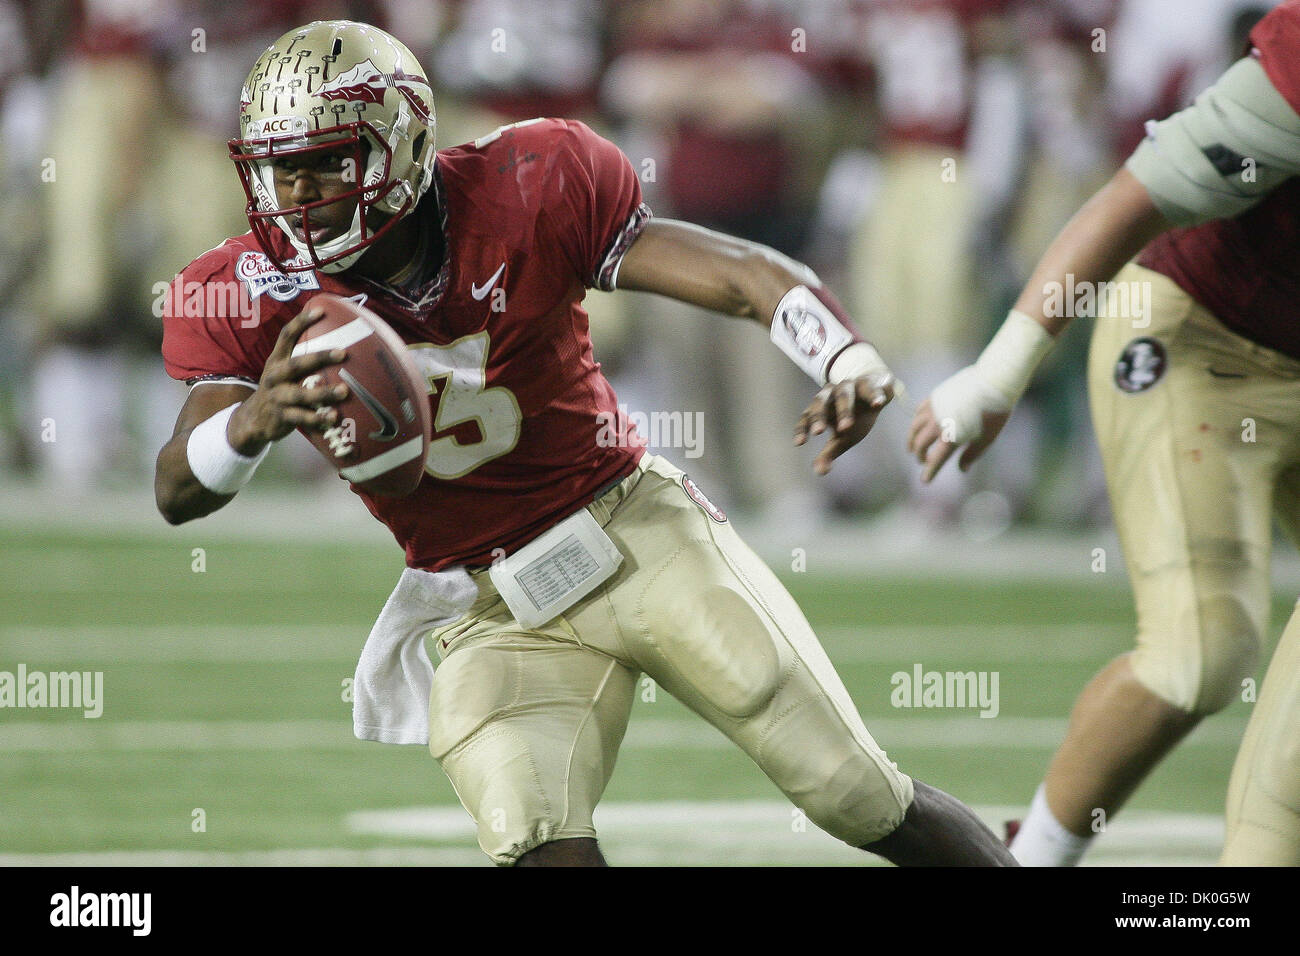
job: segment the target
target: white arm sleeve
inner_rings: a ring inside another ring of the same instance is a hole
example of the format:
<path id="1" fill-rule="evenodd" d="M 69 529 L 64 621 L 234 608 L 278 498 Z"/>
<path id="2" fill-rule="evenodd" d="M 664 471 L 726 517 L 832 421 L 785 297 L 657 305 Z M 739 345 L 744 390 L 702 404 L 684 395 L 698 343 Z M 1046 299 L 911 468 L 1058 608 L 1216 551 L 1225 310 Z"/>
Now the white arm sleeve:
<path id="1" fill-rule="evenodd" d="M 1274 87 L 1259 62 L 1250 56 L 1237 62 L 1195 100 L 1194 104 L 1163 121 L 1148 123 L 1147 136 L 1125 165 L 1143 185 L 1162 214 L 1175 225 L 1184 226 L 1237 215 L 1249 209 L 1282 182 L 1300 172 L 1300 117 Z"/>

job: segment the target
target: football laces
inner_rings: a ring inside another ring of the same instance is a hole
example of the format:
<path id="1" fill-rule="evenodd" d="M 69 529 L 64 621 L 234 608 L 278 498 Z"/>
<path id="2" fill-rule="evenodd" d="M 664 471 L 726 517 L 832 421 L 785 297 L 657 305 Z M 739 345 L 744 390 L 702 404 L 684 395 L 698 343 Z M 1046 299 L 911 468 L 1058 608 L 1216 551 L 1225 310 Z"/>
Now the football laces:
<path id="1" fill-rule="evenodd" d="M 328 443 L 330 450 L 336 458 L 342 458 L 350 455 L 353 449 L 354 439 L 348 437 L 348 430 L 345 426 L 347 419 L 327 429 L 323 433 L 324 437 Z M 318 373 L 313 373 L 302 380 L 302 388 L 309 389 L 323 385 L 323 377 Z M 317 414 L 328 410 L 330 406 L 322 404 L 316 407 Z"/>

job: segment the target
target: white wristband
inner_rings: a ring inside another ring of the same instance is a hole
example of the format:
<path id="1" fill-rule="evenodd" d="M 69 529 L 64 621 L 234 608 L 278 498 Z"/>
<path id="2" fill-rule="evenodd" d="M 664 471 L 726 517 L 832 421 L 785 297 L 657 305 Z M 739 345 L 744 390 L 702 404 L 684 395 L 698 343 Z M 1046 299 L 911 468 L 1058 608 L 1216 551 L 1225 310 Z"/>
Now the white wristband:
<path id="1" fill-rule="evenodd" d="M 827 384 L 837 384 L 844 381 L 870 376 L 890 376 L 893 381 L 896 399 L 904 393 L 903 384 L 896 379 L 875 348 L 867 342 L 857 342 L 848 346 L 833 360 L 828 371 Z"/>
<path id="2" fill-rule="evenodd" d="M 244 456 L 232 448 L 227 437 L 227 428 L 229 420 L 239 406 L 238 403 L 227 407 L 201 423 L 192 430 L 187 445 L 187 460 L 192 473 L 202 486 L 217 494 L 228 495 L 236 493 L 250 478 L 270 449 L 270 443 L 255 457 Z"/>
<path id="3" fill-rule="evenodd" d="M 1040 323 L 1022 312 L 1012 310 L 996 334 L 983 351 L 974 366 L 981 379 L 1005 398 L 1010 406 L 1014 406 L 1026 390 L 1035 370 L 1054 345 L 1054 338 Z"/>
<path id="4" fill-rule="evenodd" d="M 828 366 L 843 348 L 853 341 L 853 336 L 827 307 L 805 285 L 798 285 L 788 291 L 779 302 L 774 313 L 770 329 L 770 340 L 821 386 L 827 383 Z"/>

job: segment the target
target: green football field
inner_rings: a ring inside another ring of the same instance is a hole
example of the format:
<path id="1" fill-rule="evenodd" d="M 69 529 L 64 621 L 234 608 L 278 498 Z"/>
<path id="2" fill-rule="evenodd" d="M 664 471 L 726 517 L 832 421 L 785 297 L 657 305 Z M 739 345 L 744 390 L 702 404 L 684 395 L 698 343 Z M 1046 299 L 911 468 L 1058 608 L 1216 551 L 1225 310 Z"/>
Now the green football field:
<path id="1" fill-rule="evenodd" d="M 155 530 L 0 529 L 0 672 L 89 671 L 103 674 L 103 716 L 88 719 L 79 709 L 0 709 L 0 864 L 402 863 L 487 865 L 447 780 L 423 748 L 362 743 L 353 738 L 347 688 L 359 648 L 401 569 L 401 554 L 392 545 L 216 540 L 195 554 L 196 535 L 182 535 L 159 524 Z M 1026 804 L 1064 727 L 1074 696 L 1098 667 L 1131 642 L 1132 608 L 1121 575 L 1032 580 L 861 574 L 786 574 L 875 737 L 905 771 L 960 796 L 997 828 Z M 754 766 L 713 729 L 643 679 L 626 742 L 597 820 L 606 854 L 614 864 L 872 863 L 803 822 Z M 1089 857 L 1098 864 L 1212 863 L 1218 852 L 1227 775 L 1251 705 L 1239 701 L 1204 726 L 1146 783 Z M 892 674 L 926 670 L 997 673 L 998 714 L 982 718 L 977 707 L 903 708 L 891 705 Z M 1287 608 L 1278 604 L 1275 633 Z"/>

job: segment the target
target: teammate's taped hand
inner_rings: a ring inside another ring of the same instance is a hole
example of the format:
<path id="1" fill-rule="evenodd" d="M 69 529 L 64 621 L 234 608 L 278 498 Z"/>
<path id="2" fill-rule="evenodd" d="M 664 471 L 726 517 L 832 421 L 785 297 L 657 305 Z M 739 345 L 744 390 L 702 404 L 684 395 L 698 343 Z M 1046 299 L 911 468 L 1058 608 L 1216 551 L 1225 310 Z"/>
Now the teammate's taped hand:
<path id="1" fill-rule="evenodd" d="M 986 381 L 978 368 L 972 364 L 947 379 L 934 389 L 930 397 L 930 405 L 934 419 L 940 430 L 940 440 L 959 446 L 982 438 L 984 414 L 1009 413 L 1014 405 L 1004 393 Z"/>

